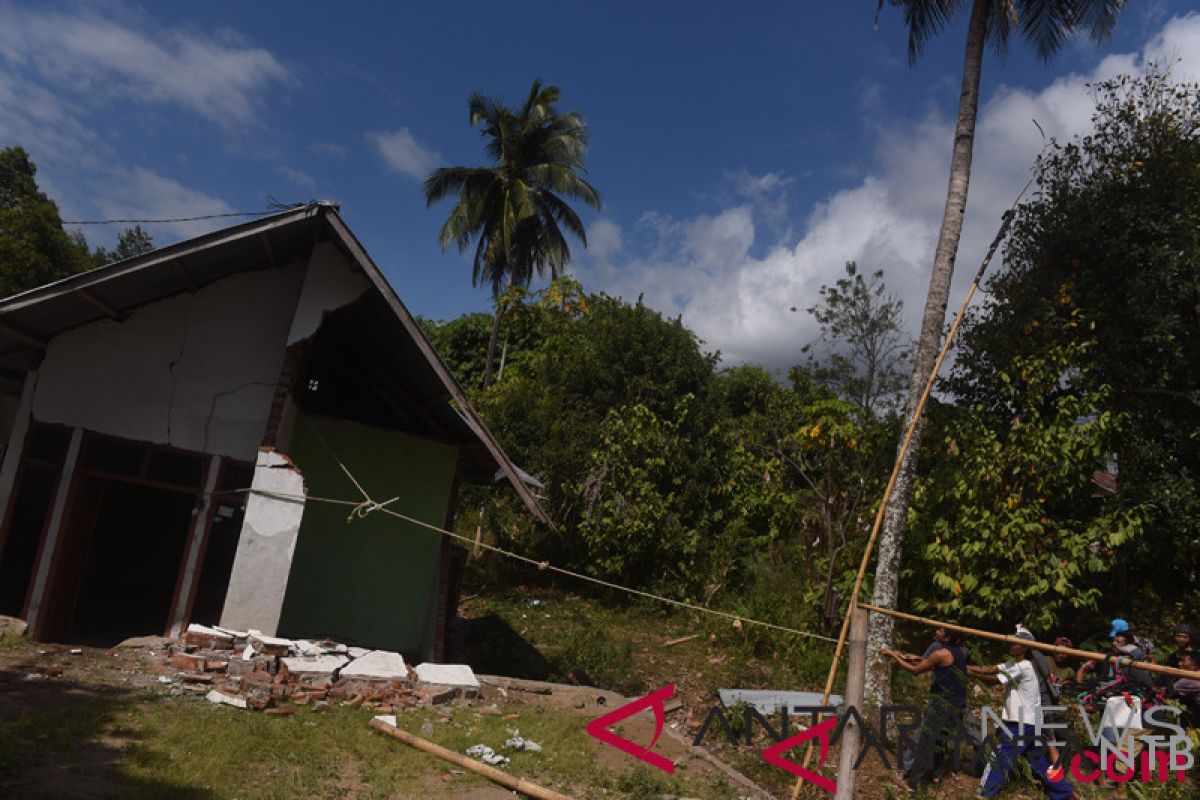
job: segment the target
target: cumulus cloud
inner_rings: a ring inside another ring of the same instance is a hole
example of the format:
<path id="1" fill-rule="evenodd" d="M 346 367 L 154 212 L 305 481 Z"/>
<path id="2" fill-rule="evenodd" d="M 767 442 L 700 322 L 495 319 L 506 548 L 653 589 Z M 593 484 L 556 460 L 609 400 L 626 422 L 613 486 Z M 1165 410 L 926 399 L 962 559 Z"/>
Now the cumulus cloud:
<path id="1" fill-rule="evenodd" d="M 179 29 L 159 28 L 140 30 L 86 11 L 73 14 L 1 5 L 5 22 L 0 28 L 0 56 L 10 69 L 63 91 L 90 98 L 118 97 L 135 102 L 178 105 L 222 125 L 250 123 L 263 93 L 272 85 L 290 82 L 290 72 L 268 51 L 245 43 L 231 33 L 215 37 Z"/>
<path id="2" fill-rule="evenodd" d="M 379 132 L 368 133 L 368 137 L 388 165 L 394 170 L 418 179 L 423 179 L 438 163 L 440 159 L 437 153 L 417 140 L 407 128 L 401 128 L 391 133 Z"/>
<path id="3" fill-rule="evenodd" d="M 936 110 L 914 118 L 876 121 L 874 162 L 859 181 L 815 204 L 797 233 L 774 234 L 780 192 L 786 197 L 786 177 L 776 171 L 762 175 L 738 172 L 734 183 L 742 198 L 721 211 L 678 220 L 652 211 L 642 215 L 631 233 L 643 235 L 640 246 L 605 251 L 603 257 L 588 251 L 578 269 L 586 285 L 630 298 L 644 295 L 646 302 L 670 315 L 680 314 L 711 350 L 721 350 L 725 363 L 754 362 L 780 368 L 800 361 L 799 349 L 819 334 L 807 310 L 818 298 L 819 286 L 835 282 L 849 259 L 868 270 L 883 269 L 890 289 L 904 300 L 910 331 L 915 336 L 926 293 L 933 251 L 944 205 L 953 119 Z M 1050 136 L 1063 141 L 1088 129 L 1095 102 L 1088 85 L 1123 72 L 1137 72 L 1151 62 L 1170 67 L 1175 78 L 1195 80 L 1200 73 L 1200 13 L 1168 20 L 1139 53 L 1109 55 L 1089 73 L 1063 76 L 1039 91 L 1009 85 L 986 99 L 979 117 L 969 200 L 951 299 L 951 312 L 957 309 L 1003 214 L 1027 180 L 1043 139 L 1033 120 Z M 621 242 L 623 231 L 608 219 L 606 237 Z"/>

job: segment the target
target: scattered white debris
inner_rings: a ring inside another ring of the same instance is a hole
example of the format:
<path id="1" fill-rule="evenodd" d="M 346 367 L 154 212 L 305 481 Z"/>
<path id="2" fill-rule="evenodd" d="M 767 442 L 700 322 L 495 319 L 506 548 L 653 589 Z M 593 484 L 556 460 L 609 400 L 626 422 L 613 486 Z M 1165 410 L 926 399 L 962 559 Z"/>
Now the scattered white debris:
<path id="1" fill-rule="evenodd" d="M 397 727 L 397 719 L 396 715 L 376 715 L 374 719 L 393 727 Z"/>
<path id="2" fill-rule="evenodd" d="M 256 651 L 252 644 L 248 644 L 242 654 L 242 659 L 245 661 L 250 661 L 255 657 Z"/>
<path id="3" fill-rule="evenodd" d="M 505 747 L 512 749 L 534 752 L 539 752 L 543 749 L 541 745 L 518 735 L 510 738 L 505 742 Z"/>
<path id="4" fill-rule="evenodd" d="M 468 748 L 465 752 L 469 756 L 476 758 L 487 764 L 494 766 L 503 766 L 509 764 L 511 759 L 505 756 L 497 754 L 492 748 L 482 744 L 478 744 Z"/>
<path id="5" fill-rule="evenodd" d="M 82 648 L 74 648 L 70 650 L 70 654 L 73 655 L 81 655 L 83 652 Z"/>
<path id="6" fill-rule="evenodd" d="M 165 676 L 161 676 L 157 679 L 160 684 L 169 685 L 173 683 L 172 678 Z"/>
<path id="7" fill-rule="evenodd" d="M 341 677 L 364 679 L 387 679 L 400 680 L 408 677 L 408 670 L 401 655 L 394 652 L 377 650 L 370 651 L 348 663 L 339 673 Z"/>
<path id="8" fill-rule="evenodd" d="M 464 664 L 441 664 L 423 663 L 415 667 L 415 671 L 419 680 L 423 682 L 448 686 L 478 689 L 480 685 L 473 672 L 469 666 Z"/>
<path id="9" fill-rule="evenodd" d="M 247 699 L 226 694 L 217 690 L 211 690 L 206 696 L 207 700 L 215 704 L 224 704 L 243 709 L 248 708 Z"/>

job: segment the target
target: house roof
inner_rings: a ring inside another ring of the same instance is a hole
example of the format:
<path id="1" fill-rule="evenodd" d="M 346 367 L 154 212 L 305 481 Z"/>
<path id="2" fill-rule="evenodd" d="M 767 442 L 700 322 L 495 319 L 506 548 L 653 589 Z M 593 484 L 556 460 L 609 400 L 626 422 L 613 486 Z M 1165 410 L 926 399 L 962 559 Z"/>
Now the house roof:
<path id="1" fill-rule="evenodd" d="M 73 276 L 0 300 L 0 371 L 17 374 L 37 366 L 49 340 L 63 331 L 106 318 L 120 320 L 137 307 L 183 292 L 190 292 L 236 273 L 267 269 L 307 258 L 316 242 L 333 241 L 375 288 L 374 305 L 382 310 L 371 318 L 390 328 L 378 341 L 386 342 L 386 358 L 403 367 L 409 393 L 415 396 L 431 424 L 456 439 L 481 476 L 500 470 L 533 515 L 551 525 L 523 478 L 524 474 L 504 453 L 389 282 L 338 213 L 336 205 L 318 202 L 268 215 Z"/>

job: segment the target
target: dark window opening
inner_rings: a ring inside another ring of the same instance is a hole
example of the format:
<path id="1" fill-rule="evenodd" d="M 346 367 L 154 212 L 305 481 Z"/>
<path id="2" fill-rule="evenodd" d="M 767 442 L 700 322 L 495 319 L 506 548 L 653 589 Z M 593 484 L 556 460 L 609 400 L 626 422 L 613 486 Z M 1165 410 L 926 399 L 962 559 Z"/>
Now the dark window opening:
<path id="1" fill-rule="evenodd" d="M 147 445 L 89 434 L 83 461 L 84 468 L 117 475 L 136 477 L 141 475 Z"/>
<path id="2" fill-rule="evenodd" d="M 31 431 L 18 483 L 13 493 L 8 528 L 0 555 L 0 614 L 17 617 L 22 614 L 42 536 L 59 481 L 71 434 L 69 429 L 34 424 Z"/>
<path id="3" fill-rule="evenodd" d="M 110 646 L 132 636 L 162 633 L 166 628 L 195 505 L 194 496 L 115 480 L 90 479 L 94 491 L 85 493 L 66 543 L 71 546 L 62 553 L 62 573 L 56 587 L 55 604 L 74 606 L 71 612 L 60 606 L 59 619 L 69 619 L 68 635 L 73 642 Z"/>
<path id="4" fill-rule="evenodd" d="M 146 474 L 148 479 L 189 488 L 200 488 L 203 479 L 204 461 L 202 456 L 175 451 L 157 450 L 152 452 Z"/>

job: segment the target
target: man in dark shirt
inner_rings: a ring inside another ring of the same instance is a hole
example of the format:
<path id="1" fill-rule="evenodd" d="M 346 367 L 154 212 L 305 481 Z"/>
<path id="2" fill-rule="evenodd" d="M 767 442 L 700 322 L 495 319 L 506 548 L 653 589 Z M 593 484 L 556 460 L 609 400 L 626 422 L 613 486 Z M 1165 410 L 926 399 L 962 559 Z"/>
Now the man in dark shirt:
<path id="1" fill-rule="evenodd" d="M 955 739 L 957 730 L 962 726 L 966 708 L 966 654 L 962 646 L 962 634 L 939 627 L 935 633 L 935 640 L 921 657 L 889 649 L 881 649 L 881 654 L 890 657 L 903 669 L 917 675 L 932 671 L 933 675 L 929 700 L 921 721 L 916 744 L 910 757 L 906 754 L 905 760 L 904 782 L 910 789 L 917 790 L 931 775 L 935 766 L 935 757 L 940 745 Z"/>

